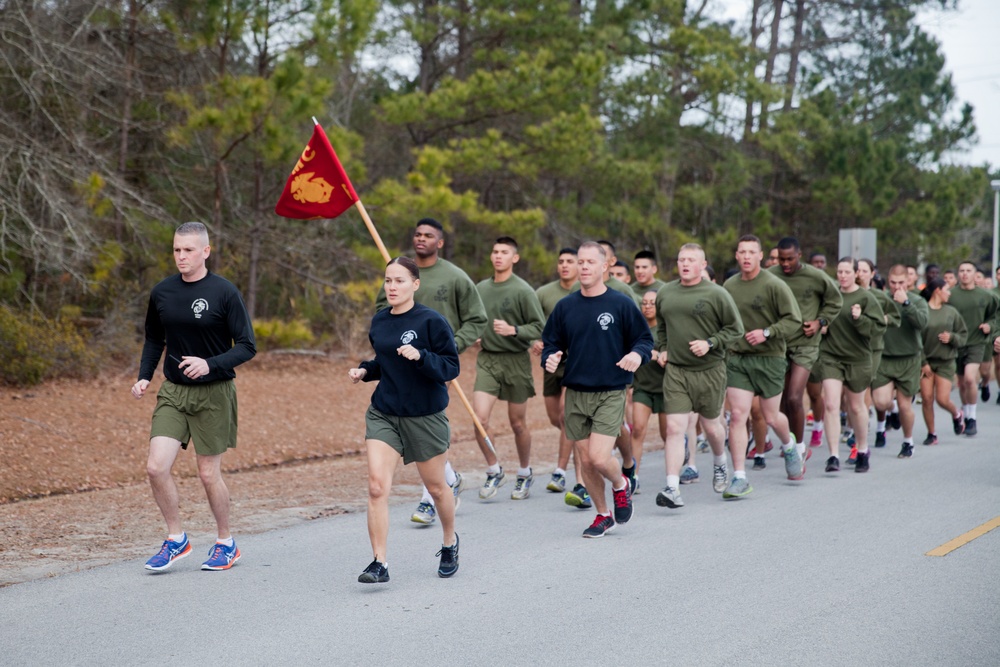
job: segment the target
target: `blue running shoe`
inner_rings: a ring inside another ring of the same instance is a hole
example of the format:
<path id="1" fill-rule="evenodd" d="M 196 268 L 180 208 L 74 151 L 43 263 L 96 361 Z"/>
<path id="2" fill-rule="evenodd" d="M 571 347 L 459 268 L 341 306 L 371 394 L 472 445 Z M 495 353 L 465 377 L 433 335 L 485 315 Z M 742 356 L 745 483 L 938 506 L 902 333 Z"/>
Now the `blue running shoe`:
<path id="1" fill-rule="evenodd" d="M 168 539 L 164 541 L 160 551 L 146 562 L 145 569 L 156 572 L 164 571 L 170 568 L 174 562 L 189 555 L 193 549 L 185 532 L 182 542 L 175 542 Z"/>
<path id="2" fill-rule="evenodd" d="M 201 569 L 216 571 L 229 569 L 240 559 L 241 554 L 234 541 L 231 547 L 218 543 L 214 544 L 209 553 L 209 559 L 203 563 Z"/>
<path id="3" fill-rule="evenodd" d="M 592 501 L 585 487 L 578 482 L 571 491 L 567 491 L 564 498 L 566 504 L 581 509 L 588 509 L 592 507 Z"/>

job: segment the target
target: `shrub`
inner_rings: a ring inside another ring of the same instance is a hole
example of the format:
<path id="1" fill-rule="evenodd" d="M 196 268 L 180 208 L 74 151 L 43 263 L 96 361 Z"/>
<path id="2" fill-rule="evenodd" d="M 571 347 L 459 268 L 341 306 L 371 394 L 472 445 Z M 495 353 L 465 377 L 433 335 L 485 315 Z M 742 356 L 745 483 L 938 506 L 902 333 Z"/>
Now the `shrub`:
<path id="1" fill-rule="evenodd" d="M 258 320 L 253 323 L 254 332 L 258 349 L 262 351 L 267 350 L 309 347 L 314 344 L 315 338 L 307 322 L 303 320 L 296 320 L 289 322 L 274 319 L 270 320 Z"/>
<path id="2" fill-rule="evenodd" d="M 0 381 L 12 385 L 29 386 L 57 377 L 82 377 L 90 375 L 97 370 L 97 354 L 73 323 L 68 319 L 49 319 L 39 315 L 18 314 L 5 307 L 0 307 Z"/>

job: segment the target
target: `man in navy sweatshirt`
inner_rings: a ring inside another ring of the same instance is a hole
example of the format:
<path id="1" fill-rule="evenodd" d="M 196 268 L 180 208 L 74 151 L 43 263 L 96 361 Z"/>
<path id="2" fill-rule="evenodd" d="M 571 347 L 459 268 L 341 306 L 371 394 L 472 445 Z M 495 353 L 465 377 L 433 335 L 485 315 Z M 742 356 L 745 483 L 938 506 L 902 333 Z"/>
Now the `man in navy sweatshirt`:
<path id="1" fill-rule="evenodd" d="M 564 426 L 567 438 L 577 442 L 581 454 L 584 483 L 597 511 L 597 517 L 582 535 L 588 538 L 600 538 L 619 523 L 625 523 L 632 517 L 632 504 L 629 484 L 612 452 L 624 418 L 626 386 L 632 382 L 633 372 L 650 358 L 653 340 L 648 326 L 632 299 L 608 288 L 603 282 L 608 263 L 605 250 L 598 243 L 586 242 L 579 247 L 578 256 L 580 290 L 560 300 L 551 314 L 543 331 L 542 366 L 550 372 L 555 372 L 561 359 L 566 358 L 563 385 L 566 389 Z M 611 482 L 614 502 L 614 517 L 608 510 L 605 494 L 605 480 Z"/>

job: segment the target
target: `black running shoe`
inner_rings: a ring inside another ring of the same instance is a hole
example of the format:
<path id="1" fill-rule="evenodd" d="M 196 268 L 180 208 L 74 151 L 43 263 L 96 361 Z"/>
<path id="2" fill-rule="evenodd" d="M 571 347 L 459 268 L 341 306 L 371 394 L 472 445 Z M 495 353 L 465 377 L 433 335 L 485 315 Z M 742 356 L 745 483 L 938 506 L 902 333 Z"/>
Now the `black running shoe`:
<path id="1" fill-rule="evenodd" d="M 894 430 L 901 430 L 901 424 L 900 417 L 898 412 L 892 412 L 887 415 L 886 423 L 887 421 L 887 428 Z"/>
<path id="2" fill-rule="evenodd" d="M 626 486 L 621 490 L 613 490 L 614 510 L 614 520 L 616 524 L 625 524 L 631 519 L 633 512 L 633 506 L 631 498 L 631 487 L 626 477 Z"/>
<path id="3" fill-rule="evenodd" d="M 869 471 L 869 462 L 870 452 L 858 452 L 855 468 L 855 473 L 863 473 Z"/>
<path id="4" fill-rule="evenodd" d="M 838 472 L 840 469 L 840 462 L 837 456 L 832 456 L 827 459 L 825 470 L 827 472 Z"/>
<path id="5" fill-rule="evenodd" d="M 874 447 L 878 448 L 885 447 L 886 443 L 885 432 L 877 432 L 875 438 Z"/>
<path id="6" fill-rule="evenodd" d="M 965 427 L 964 432 L 966 436 L 974 436 L 978 433 L 976 421 L 975 419 L 967 419 L 965 422 Z"/>
<path id="7" fill-rule="evenodd" d="M 922 443 L 924 445 L 938 445 L 938 439 L 935 433 L 929 433 L 928 435 Z"/>
<path id="8" fill-rule="evenodd" d="M 897 457 L 901 459 L 906 458 L 911 458 L 913 451 L 913 445 L 908 443 L 904 442 L 900 451 Z"/>
<path id="9" fill-rule="evenodd" d="M 638 484 L 636 474 L 636 467 L 635 460 L 633 457 L 632 462 L 632 467 L 628 468 L 622 467 L 621 470 L 623 475 L 627 478 L 629 482 L 630 494 L 634 494 Z"/>
<path id="10" fill-rule="evenodd" d="M 761 470 L 766 469 L 766 461 L 765 457 L 761 456 L 754 456 L 752 470 Z"/>
<path id="11" fill-rule="evenodd" d="M 965 428 L 965 424 L 964 420 L 962 416 L 957 417 L 953 418 L 953 426 L 955 435 L 960 435 L 964 432 Z"/>
<path id="12" fill-rule="evenodd" d="M 457 571 L 459 567 L 459 560 L 458 556 L 459 548 L 459 536 L 455 532 L 455 544 L 451 546 L 443 546 L 436 555 L 440 557 L 440 562 L 438 570 L 439 577 L 446 578 L 453 576 Z"/>
<path id="13" fill-rule="evenodd" d="M 990 389 L 988 383 L 980 385 L 980 396 L 982 401 L 984 402 L 988 401 L 991 395 Z"/>
<path id="14" fill-rule="evenodd" d="M 583 533 L 583 538 L 600 538 L 615 528 L 615 520 L 609 515 L 602 515 L 598 514 L 592 524 Z"/>
<path id="15" fill-rule="evenodd" d="M 387 567 L 377 560 L 373 560 L 371 564 L 361 573 L 358 578 L 359 583 L 384 583 L 390 581 L 389 573 Z"/>

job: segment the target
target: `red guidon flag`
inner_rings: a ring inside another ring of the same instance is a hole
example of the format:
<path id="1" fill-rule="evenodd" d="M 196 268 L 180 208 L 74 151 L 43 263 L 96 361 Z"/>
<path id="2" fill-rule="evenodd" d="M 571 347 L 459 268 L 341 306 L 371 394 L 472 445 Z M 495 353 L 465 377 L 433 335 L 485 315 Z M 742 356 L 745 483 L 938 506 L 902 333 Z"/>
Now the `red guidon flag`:
<path id="1" fill-rule="evenodd" d="M 317 123 L 314 127 L 314 133 L 295 166 L 275 207 L 275 212 L 280 216 L 297 219 L 335 218 L 354 205 L 359 199 L 322 126 Z"/>

